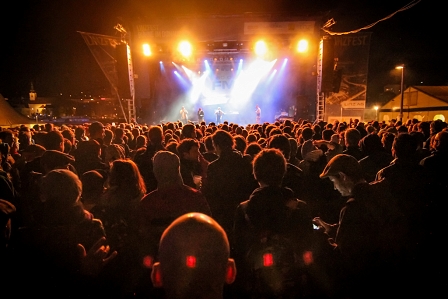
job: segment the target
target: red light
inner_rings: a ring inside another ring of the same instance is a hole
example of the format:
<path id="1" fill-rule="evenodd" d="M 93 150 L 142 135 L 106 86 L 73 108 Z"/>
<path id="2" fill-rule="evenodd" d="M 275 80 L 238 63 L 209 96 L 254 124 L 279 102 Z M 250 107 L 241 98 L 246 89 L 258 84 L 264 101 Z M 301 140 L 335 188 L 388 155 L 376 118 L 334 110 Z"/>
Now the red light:
<path id="1" fill-rule="evenodd" d="M 195 256 L 187 256 L 186 259 L 186 266 L 190 268 L 195 268 L 196 264 L 196 260 Z"/>
<path id="2" fill-rule="evenodd" d="M 149 268 L 151 268 L 153 265 L 154 260 L 152 256 L 145 256 L 143 259 L 143 263 L 144 267 Z"/>
<path id="3" fill-rule="evenodd" d="M 312 251 L 307 251 L 305 252 L 304 252 L 303 256 L 303 260 L 305 264 L 305 265 L 309 265 L 313 263 L 314 262 L 313 255 Z"/>
<path id="4" fill-rule="evenodd" d="M 269 267 L 274 265 L 274 261 L 272 253 L 265 253 L 263 256 L 263 266 L 265 267 Z"/>

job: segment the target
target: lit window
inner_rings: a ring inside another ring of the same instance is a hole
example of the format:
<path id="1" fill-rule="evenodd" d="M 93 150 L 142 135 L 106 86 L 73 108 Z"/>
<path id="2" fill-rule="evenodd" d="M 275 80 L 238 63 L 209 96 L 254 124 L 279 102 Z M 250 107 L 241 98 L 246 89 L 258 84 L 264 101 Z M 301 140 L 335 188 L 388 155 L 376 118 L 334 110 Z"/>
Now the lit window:
<path id="1" fill-rule="evenodd" d="M 437 120 L 442 120 L 440 121 L 445 122 L 445 118 L 444 115 L 440 114 L 436 114 L 438 115 L 435 115 L 433 119 L 434 121 Z"/>

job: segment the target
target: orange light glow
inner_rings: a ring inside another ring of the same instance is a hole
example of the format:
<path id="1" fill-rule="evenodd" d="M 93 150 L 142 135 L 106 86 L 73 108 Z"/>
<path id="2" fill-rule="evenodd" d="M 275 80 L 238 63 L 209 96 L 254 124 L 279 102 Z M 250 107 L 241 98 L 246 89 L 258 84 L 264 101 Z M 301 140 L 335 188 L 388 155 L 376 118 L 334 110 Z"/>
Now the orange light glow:
<path id="1" fill-rule="evenodd" d="M 303 39 L 301 40 L 297 43 L 297 51 L 300 53 L 304 53 L 308 51 L 308 41 Z"/>
<path id="2" fill-rule="evenodd" d="M 146 56 L 151 56 L 152 54 L 151 48 L 149 44 L 143 44 L 143 54 Z"/>
<path id="3" fill-rule="evenodd" d="M 261 40 L 255 43 L 255 45 L 254 50 L 256 55 L 262 57 L 260 56 L 264 56 L 267 53 L 268 49 L 266 42 L 265 42 Z"/>
<path id="4" fill-rule="evenodd" d="M 187 58 L 191 56 L 192 54 L 192 45 L 190 42 L 186 41 L 181 41 L 178 46 L 178 51 L 180 52 L 183 57 Z"/>

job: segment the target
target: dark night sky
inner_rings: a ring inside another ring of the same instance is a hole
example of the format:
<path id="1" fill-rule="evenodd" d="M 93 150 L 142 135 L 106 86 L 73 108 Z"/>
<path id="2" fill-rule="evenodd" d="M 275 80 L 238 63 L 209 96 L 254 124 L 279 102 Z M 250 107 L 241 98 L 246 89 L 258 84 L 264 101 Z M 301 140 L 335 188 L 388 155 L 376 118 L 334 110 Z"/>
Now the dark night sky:
<path id="1" fill-rule="evenodd" d="M 127 18 L 145 17 L 180 14 L 186 15 L 197 14 L 222 14 L 251 12 L 292 12 L 325 15 L 325 19 L 333 18 L 337 23 L 330 29 L 337 32 L 354 30 L 370 24 L 383 18 L 408 4 L 412 0 L 394 0 L 385 2 L 353 0 L 262 0 L 225 0 L 220 1 L 198 0 L 168 0 L 158 1 L 136 0 L 67 0 L 61 1 L 41 0 L 12 1 L 3 12 L 0 21 L 3 36 L 0 55 L 0 92 L 4 97 L 26 96 L 32 81 L 39 96 L 52 96 L 62 92 L 76 93 L 82 90 L 97 93 L 108 88 L 107 82 L 78 32 L 82 31 L 110 35 L 116 35 L 114 26 Z M 436 1 L 422 0 L 409 10 L 403 11 L 365 31 L 372 32 L 368 81 L 368 93 L 367 100 L 375 100 L 385 84 L 399 84 L 400 77 L 393 67 L 404 62 L 406 66 L 406 85 L 414 84 L 427 85 L 448 85 L 448 61 L 444 46 L 444 12 L 443 5 Z"/>

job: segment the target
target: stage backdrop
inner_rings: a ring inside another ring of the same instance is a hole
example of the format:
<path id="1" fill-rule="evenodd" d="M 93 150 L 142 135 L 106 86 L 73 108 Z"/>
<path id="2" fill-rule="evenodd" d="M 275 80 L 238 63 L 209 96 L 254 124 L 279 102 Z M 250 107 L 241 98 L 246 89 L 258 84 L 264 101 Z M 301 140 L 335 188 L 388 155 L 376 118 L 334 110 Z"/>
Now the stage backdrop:
<path id="1" fill-rule="evenodd" d="M 313 65 L 316 65 L 320 35 L 320 16 L 286 16 L 271 14 L 245 14 L 227 16 L 223 15 L 192 17 L 180 17 L 168 19 L 153 19 L 145 21 L 138 21 L 132 24 L 131 37 L 131 47 L 133 51 L 133 59 L 135 78 L 135 90 L 137 98 L 145 99 L 149 106 L 165 114 L 165 110 L 179 111 L 166 106 L 173 102 L 185 101 L 181 95 L 184 91 L 173 85 L 173 80 L 168 80 L 162 75 L 163 71 L 168 72 L 167 68 L 173 68 L 171 61 L 184 65 L 195 71 L 199 71 L 199 65 L 203 64 L 205 58 L 213 60 L 212 70 L 220 69 L 217 74 L 208 78 L 205 83 L 205 89 L 201 96 L 202 103 L 196 103 L 203 108 L 205 104 L 215 106 L 231 104 L 232 90 L 236 87 L 234 83 L 234 77 L 238 67 L 237 63 L 241 57 L 246 61 L 254 58 L 251 47 L 256 39 L 263 38 L 269 43 L 275 46 L 276 55 L 273 59 L 290 55 L 289 67 L 291 71 L 288 75 L 284 76 L 285 86 L 278 92 L 274 93 L 276 97 L 281 97 L 285 101 L 293 101 L 282 106 L 264 109 L 263 116 L 267 116 L 272 109 L 272 120 L 277 109 L 286 108 L 292 105 L 296 105 L 299 98 L 305 98 L 315 106 L 317 78 L 313 75 Z M 176 53 L 176 45 L 182 38 L 193 42 L 194 52 L 193 58 L 188 61 L 183 61 Z M 307 38 L 310 42 L 310 52 L 306 58 L 291 57 L 293 44 L 301 38 Z M 157 58 L 142 57 L 142 43 L 149 43 Z M 267 96 L 267 91 L 253 93 L 260 105 Z M 165 70 L 159 70 L 159 61 L 165 61 Z M 277 99 L 267 99 L 266 101 L 277 101 Z M 252 111 L 254 106 L 253 102 L 250 111 Z M 197 106 L 190 109 L 197 110 Z"/>

